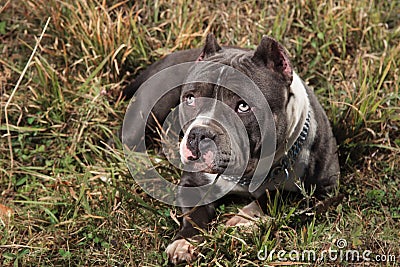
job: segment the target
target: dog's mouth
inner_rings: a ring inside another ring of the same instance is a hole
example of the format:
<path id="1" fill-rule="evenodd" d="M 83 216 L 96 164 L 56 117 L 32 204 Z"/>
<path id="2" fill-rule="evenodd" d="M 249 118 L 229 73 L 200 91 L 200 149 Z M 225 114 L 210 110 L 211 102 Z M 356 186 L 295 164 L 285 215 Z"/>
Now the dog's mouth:
<path id="1" fill-rule="evenodd" d="M 203 153 L 200 152 L 199 155 L 182 156 L 183 162 L 186 167 L 190 170 L 194 172 L 201 172 L 213 174 L 223 174 L 228 167 L 231 160 L 230 157 L 230 153 L 217 151 L 207 151 Z"/>

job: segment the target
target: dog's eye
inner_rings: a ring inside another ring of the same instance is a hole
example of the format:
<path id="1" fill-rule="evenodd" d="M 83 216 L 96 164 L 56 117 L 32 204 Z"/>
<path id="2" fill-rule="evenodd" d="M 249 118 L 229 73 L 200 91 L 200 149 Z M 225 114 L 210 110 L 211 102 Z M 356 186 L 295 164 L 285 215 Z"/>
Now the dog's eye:
<path id="1" fill-rule="evenodd" d="M 250 107 L 246 102 L 242 101 L 238 103 L 236 110 L 236 112 L 241 113 L 246 113 L 250 111 Z"/>
<path id="2" fill-rule="evenodd" d="M 195 98 L 193 94 L 190 94 L 186 96 L 185 99 L 186 104 L 190 106 L 194 106 L 195 102 Z"/>

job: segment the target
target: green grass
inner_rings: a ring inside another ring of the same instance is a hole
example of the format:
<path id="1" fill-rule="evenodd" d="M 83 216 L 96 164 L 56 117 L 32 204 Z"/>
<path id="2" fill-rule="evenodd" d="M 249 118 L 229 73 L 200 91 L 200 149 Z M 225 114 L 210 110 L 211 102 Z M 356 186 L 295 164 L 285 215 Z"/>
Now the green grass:
<path id="1" fill-rule="evenodd" d="M 106 142 L 121 126 L 127 103 L 116 101 L 124 85 L 151 62 L 175 50 L 201 46 L 207 32 L 213 32 L 222 44 L 255 47 L 263 34 L 274 36 L 287 47 L 297 71 L 316 92 L 327 112 L 338 140 L 342 172 L 340 192 L 345 196 L 342 202 L 306 219 L 298 214 L 306 209 L 302 200 L 281 197 L 269 200 L 270 216 L 256 229 L 246 231 L 214 223 L 210 232 L 204 234 L 206 242 L 199 244 L 201 254 L 193 266 L 256 266 L 267 263 L 257 260 L 257 252 L 262 248 L 279 250 L 334 249 L 337 239 L 346 238 L 349 248 L 361 251 L 368 249 L 377 254 L 396 255 L 398 262 L 370 263 L 377 266 L 397 266 L 400 262 L 400 107 L 399 79 L 400 73 L 400 3 L 396 1 L 319 1 L 287 1 L 281 4 L 269 1 L 220 1 L 213 3 L 194 1 L 112 1 L 78 0 L 59 1 L 18 1 L 2 1 L 0 5 L 0 86 L 1 90 L 0 201 L 0 266 L 166 266 L 165 248 L 179 227 L 173 218 L 181 213 L 178 209 L 160 203 L 146 195 L 134 182 L 127 169 L 122 150 L 108 148 Z M 32 62 L 26 65 L 49 16 L 50 22 Z M 235 207 L 221 206 L 217 221 L 224 221 L 226 213 L 236 212 Z M 324 262 L 325 266 L 351 266 L 352 263 Z M 17 82 L 26 66 L 27 70 L 18 87 Z M 4 206 L 12 210 L 11 215 L 4 211 Z"/>

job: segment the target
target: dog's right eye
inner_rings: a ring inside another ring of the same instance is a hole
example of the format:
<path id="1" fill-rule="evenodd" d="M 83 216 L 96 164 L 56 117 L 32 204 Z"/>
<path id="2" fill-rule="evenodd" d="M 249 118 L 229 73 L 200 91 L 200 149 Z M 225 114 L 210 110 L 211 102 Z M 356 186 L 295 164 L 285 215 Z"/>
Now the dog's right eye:
<path id="1" fill-rule="evenodd" d="M 249 105 L 245 102 L 244 101 L 240 101 L 237 106 L 236 108 L 236 112 L 241 113 L 248 113 L 251 109 Z"/>
<path id="2" fill-rule="evenodd" d="M 192 94 L 190 94 L 186 96 L 184 100 L 185 100 L 186 104 L 190 106 L 194 106 L 195 104 L 195 96 Z"/>

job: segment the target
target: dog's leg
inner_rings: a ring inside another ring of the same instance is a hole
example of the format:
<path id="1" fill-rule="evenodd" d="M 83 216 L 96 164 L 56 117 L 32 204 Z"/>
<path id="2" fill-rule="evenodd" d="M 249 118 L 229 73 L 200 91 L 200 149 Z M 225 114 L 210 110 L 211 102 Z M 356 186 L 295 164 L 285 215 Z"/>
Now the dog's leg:
<path id="1" fill-rule="evenodd" d="M 195 258 L 196 254 L 195 247 L 192 241 L 201 241 L 201 237 L 197 236 L 202 229 L 207 229 L 208 225 L 215 217 L 215 206 L 213 202 L 209 204 L 190 208 L 186 207 L 181 209 L 184 215 L 180 231 L 178 233 L 172 243 L 168 245 L 166 252 L 170 261 L 174 264 L 182 262 L 190 262 Z M 190 173 L 184 172 L 181 178 L 180 186 L 187 187 L 195 187 L 204 185 L 210 182 L 204 174 L 198 173 Z M 186 196 L 187 198 L 201 200 L 204 193 L 199 190 L 199 194 L 194 193 L 190 195 Z M 180 193 L 181 198 L 185 198 L 185 193 Z M 185 201 L 179 200 L 183 203 Z"/>

